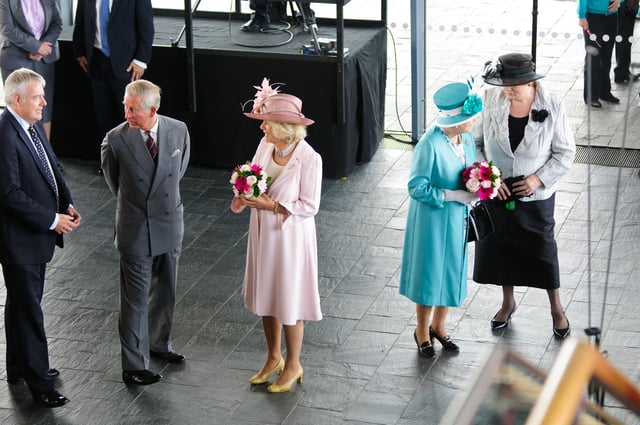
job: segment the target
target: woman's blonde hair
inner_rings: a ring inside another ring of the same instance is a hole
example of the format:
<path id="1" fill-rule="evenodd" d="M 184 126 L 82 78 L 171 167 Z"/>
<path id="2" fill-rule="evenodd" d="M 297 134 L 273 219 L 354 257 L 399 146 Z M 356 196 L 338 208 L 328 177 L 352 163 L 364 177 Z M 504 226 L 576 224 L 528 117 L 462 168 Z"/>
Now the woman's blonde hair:
<path id="1" fill-rule="evenodd" d="M 295 143 L 303 139 L 307 136 L 306 126 L 299 124 L 295 124 L 271 121 L 266 121 L 270 126 L 272 134 L 275 138 L 284 140 L 288 144 Z"/>

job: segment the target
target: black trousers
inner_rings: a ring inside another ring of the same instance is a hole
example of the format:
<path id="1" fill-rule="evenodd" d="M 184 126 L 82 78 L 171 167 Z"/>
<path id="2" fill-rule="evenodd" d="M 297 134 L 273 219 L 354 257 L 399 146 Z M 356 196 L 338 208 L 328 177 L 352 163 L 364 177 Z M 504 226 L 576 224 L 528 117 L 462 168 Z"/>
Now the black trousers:
<path id="1" fill-rule="evenodd" d="M 250 0 L 249 5 L 252 10 L 254 10 L 255 17 L 260 21 L 268 21 L 272 20 L 274 21 L 281 20 L 286 18 L 286 5 L 284 1 L 278 0 Z"/>
<path id="2" fill-rule="evenodd" d="M 34 395 L 46 393 L 54 389 L 53 382 L 45 378 L 49 365 L 48 347 L 44 324 L 44 315 L 41 308 L 41 300 L 43 294 L 46 264 L 23 265 L 19 264 L 2 264 L 3 274 L 7 291 L 5 310 L 6 353 L 7 371 L 8 376 L 22 376 Z"/>
<path id="3" fill-rule="evenodd" d="M 616 82 L 621 82 L 629 79 L 630 75 L 631 49 L 631 44 L 628 39 L 633 36 L 637 12 L 637 8 L 635 11 L 628 8 L 623 5 L 618 12 L 618 35 L 620 35 L 622 39 L 620 42 L 616 42 L 615 46 L 616 66 L 614 70 L 614 78 Z"/>
<path id="4" fill-rule="evenodd" d="M 589 34 L 583 31 L 586 52 L 585 56 L 584 75 L 584 91 L 583 95 L 586 103 L 590 100 L 597 100 L 610 94 L 611 90 L 611 83 L 610 76 L 612 55 L 617 31 L 617 23 L 618 15 L 617 13 L 606 15 L 587 13 L 586 18 L 589 25 L 590 32 L 596 36 L 596 40 L 591 40 Z M 591 48 L 595 54 L 591 55 L 589 51 Z"/>
<path id="5" fill-rule="evenodd" d="M 129 79 L 119 79 L 114 74 L 110 59 L 103 54 L 99 49 L 94 49 L 91 63 L 90 78 L 95 110 L 97 128 L 99 133 L 99 143 L 101 143 L 106 133 L 113 128 L 124 121 L 124 108 L 122 103 L 126 86 L 130 81 Z"/>
<path id="6" fill-rule="evenodd" d="M 250 0 L 250 7 L 254 12 L 255 17 L 260 21 L 271 21 L 286 20 L 287 16 L 287 2 L 284 0 Z M 315 13 L 310 7 L 310 3 L 302 3 L 296 2 L 300 12 L 306 16 L 307 22 L 310 25 L 315 24 Z"/>

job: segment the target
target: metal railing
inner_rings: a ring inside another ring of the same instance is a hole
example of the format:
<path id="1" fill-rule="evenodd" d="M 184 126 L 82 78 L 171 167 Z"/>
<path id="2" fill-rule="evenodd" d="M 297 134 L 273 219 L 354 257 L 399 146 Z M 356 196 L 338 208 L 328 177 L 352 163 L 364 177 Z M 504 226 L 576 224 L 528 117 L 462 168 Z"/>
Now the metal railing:
<path id="1" fill-rule="evenodd" d="M 640 417 L 640 388 L 611 364 L 594 346 L 579 338 L 569 338 L 564 343 L 549 373 L 541 371 L 508 347 L 498 345 L 473 380 L 471 390 L 451 404 L 442 423 L 446 424 L 465 425 L 487 423 L 495 424 L 514 423 L 529 425 L 587 425 L 594 424 L 623 425 L 621 421 L 603 407 L 585 398 L 587 388 L 599 387 Z"/>

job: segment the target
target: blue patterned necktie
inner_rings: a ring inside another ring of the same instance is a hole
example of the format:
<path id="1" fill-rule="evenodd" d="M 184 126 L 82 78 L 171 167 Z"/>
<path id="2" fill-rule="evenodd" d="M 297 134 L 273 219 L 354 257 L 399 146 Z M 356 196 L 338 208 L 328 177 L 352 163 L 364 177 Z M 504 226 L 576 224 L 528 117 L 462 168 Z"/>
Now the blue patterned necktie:
<path id="1" fill-rule="evenodd" d="M 110 55 L 109 45 L 108 44 L 107 31 L 109 16 L 109 0 L 101 0 L 100 7 L 100 20 L 99 18 L 100 26 L 101 44 L 102 48 L 101 49 L 105 56 L 109 57 Z"/>
<path id="2" fill-rule="evenodd" d="M 48 161 L 40 138 L 35 130 L 33 126 L 29 126 L 28 131 L 36 150 L 37 155 L 42 166 L 45 172 L 45 175 L 48 182 L 53 189 L 56 195 L 56 199 L 58 199 L 58 189 L 49 161 Z"/>

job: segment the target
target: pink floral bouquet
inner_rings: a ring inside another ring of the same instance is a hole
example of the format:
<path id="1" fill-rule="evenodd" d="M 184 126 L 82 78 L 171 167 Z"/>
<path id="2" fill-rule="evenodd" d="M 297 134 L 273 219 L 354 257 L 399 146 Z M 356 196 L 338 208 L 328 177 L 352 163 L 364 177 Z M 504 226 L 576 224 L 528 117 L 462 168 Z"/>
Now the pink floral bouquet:
<path id="1" fill-rule="evenodd" d="M 463 171 L 462 176 L 467 190 L 473 193 L 477 193 L 480 200 L 494 199 L 498 193 L 498 189 L 502 183 L 501 172 L 497 167 L 493 165 L 491 161 L 482 161 L 480 162 L 474 162 L 472 166 L 468 167 Z"/>
<path id="2" fill-rule="evenodd" d="M 232 174 L 230 181 L 235 196 L 243 195 L 247 198 L 258 197 L 266 191 L 268 183 L 273 179 L 265 173 L 260 165 L 248 163 L 235 167 Z"/>

